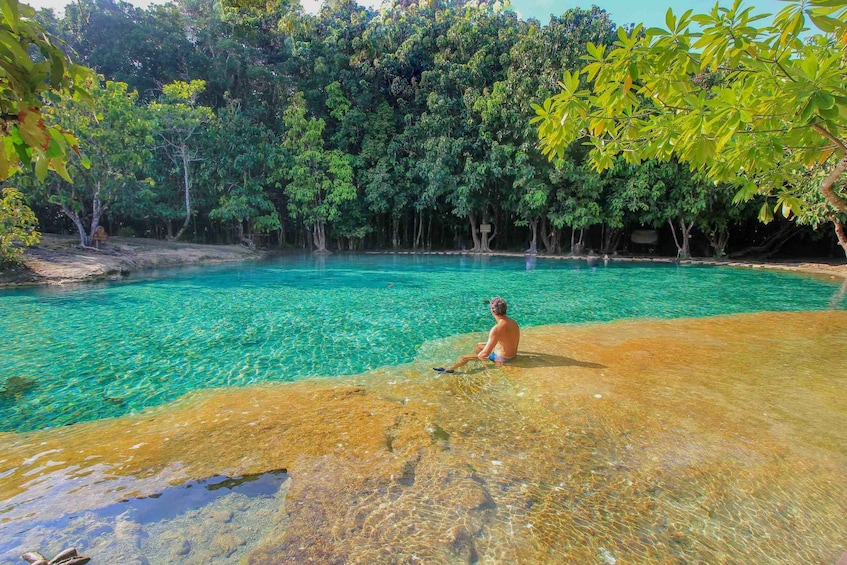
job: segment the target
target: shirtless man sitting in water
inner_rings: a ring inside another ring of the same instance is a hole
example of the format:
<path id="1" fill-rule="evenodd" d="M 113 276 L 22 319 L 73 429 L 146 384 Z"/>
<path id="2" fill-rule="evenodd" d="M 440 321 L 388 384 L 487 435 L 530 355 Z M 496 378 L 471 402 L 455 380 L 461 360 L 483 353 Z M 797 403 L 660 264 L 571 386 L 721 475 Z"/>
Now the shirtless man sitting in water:
<path id="1" fill-rule="evenodd" d="M 475 354 L 462 356 L 451 366 L 446 368 L 440 367 L 433 369 L 438 372 L 452 373 L 458 368 L 471 361 L 477 360 L 481 361 L 492 360 L 499 368 L 505 363 L 512 361 L 516 357 L 520 338 L 520 330 L 518 324 L 506 315 L 507 309 L 507 302 L 499 297 L 490 300 L 490 308 L 496 322 L 490 331 L 488 341 L 484 343 L 478 343 L 475 348 Z"/>

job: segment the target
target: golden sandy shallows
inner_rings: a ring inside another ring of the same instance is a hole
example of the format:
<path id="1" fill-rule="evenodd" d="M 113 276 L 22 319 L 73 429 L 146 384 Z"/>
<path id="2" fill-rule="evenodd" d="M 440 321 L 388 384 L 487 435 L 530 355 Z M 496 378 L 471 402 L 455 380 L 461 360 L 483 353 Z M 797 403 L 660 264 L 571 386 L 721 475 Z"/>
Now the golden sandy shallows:
<path id="1" fill-rule="evenodd" d="M 27 500 L 42 491 L 74 485 L 64 503 L 38 509 L 40 518 L 109 503 L 126 496 L 154 493 L 168 484 L 220 474 L 246 474 L 286 468 L 292 479 L 283 510 L 249 563 L 658 563 L 835 563 L 847 548 L 847 346 L 847 311 L 772 313 L 702 319 L 533 328 L 525 330 L 521 360 L 501 370 L 473 368 L 466 374 L 437 376 L 423 362 L 352 378 L 202 393 L 142 415 L 34 433 L 0 435 L 0 479 L 0 522 L 25 521 L 38 505 Z M 479 336 L 463 336 L 468 345 Z"/>

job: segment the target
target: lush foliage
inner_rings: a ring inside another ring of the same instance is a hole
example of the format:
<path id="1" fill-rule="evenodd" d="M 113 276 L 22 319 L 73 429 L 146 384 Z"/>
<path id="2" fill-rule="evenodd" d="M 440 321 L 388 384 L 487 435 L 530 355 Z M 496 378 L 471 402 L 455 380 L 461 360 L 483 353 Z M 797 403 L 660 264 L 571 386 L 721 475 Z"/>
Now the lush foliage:
<path id="1" fill-rule="evenodd" d="M 810 243 L 816 237 L 823 252 L 831 251 L 834 239 L 783 219 L 761 228 L 751 206 L 732 207 L 732 187 L 689 172 L 682 157 L 666 162 L 617 158 L 602 172 L 591 166 L 593 152 L 579 143 L 561 146 L 552 162 L 539 150 L 532 104 L 557 94 L 563 70 L 576 76 L 585 56 L 607 51 L 614 41 L 639 40 L 629 27 L 619 30 L 602 9 L 570 10 L 546 22 L 522 21 L 495 3 L 445 0 L 401 2 L 372 11 L 347 0 L 328 2 L 316 16 L 304 14 L 298 3 L 194 0 L 142 9 L 115 0 L 78 0 L 59 19 L 47 11 L 37 14 L 42 24 L 73 46 L 82 61 L 102 73 L 105 83 L 92 87 L 95 112 L 73 103 L 57 103 L 48 111 L 64 129 L 78 131 L 82 159 L 71 161 L 72 185 L 58 177 L 19 183 L 47 230 L 78 231 L 84 244 L 99 224 L 111 233 L 186 238 L 198 241 L 309 247 L 313 249 L 426 248 L 497 249 L 612 253 L 650 251 L 629 237 L 638 230 L 657 230 L 661 239 L 654 251 L 677 255 L 744 252 L 747 246 L 771 250 L 772 235 Z M 806 184 L 804 221 L 833 212 L 824 196 L 813 202 Z M 712 84 L 727 80 L 731 73 L 719 68 L 702 76 Z"/>
<path id="2" fill-rule="evenodd" d="M 589 44 L 584 68 L 563 73 L 561 91 L 536 108 L 540 139 L 548 156 L 561 156 L 573 142 L 581 141 L 591 146 L 590 159 L 597 171 L 614 168 L 618 156 L 635 165 L 649 159 L 679 159 L 717 182 L 737 185 L 736 201 L 745 201 L 760 193 L 767 196 L 758 214 L 762 221 L 772 221 L 775 210 L 814 225 L 826 220 L 832 221 L 846 252 L 847 244 L 842 225 L 847 219 L 847 195 L 844 184 L 847 159 L 847 12 L 844 3 L 827 0 L 790 3 L 768 23 L 737 0 L 730 8 L 716 6 L 710 13 L 692 16 L 690 11 L 677 18 L 669 9 L 666 20 L 667 29 L 619 29 L 613 46 Z"/>
<path id="3" fill-rule="evenodd" d="M 0 180 L 8 178 L 25 166 L 34 165 L 35 174 L 43 180 L 49 170 L 54 170 L 64 177 L 68 177 L 65 166 L 71 151 L 76 151 L 76 141 L 73 136 L 54 124 L 45 123 L 41 110 L 45 98 L 56 100 L 61 97 L 86 98 L 85 87 L 90 76 L 89 69 L 73 63 L 57 44 L 55 39 L 33 20 L 34 12 L 32 8 L 15 0 L 0 0 L 0 124 Z"/>
<path id="4" fill-rule="evenodd" d="M 45 99 L 54 101 L 68 98 L 83 99 L 87 97 L 86 88 L 91 71 L 72 62 L 57 43 L 57 39 L 49 34 L 33 20 L 34 12 L 32 8 L 15 0 L 0 0 L 0 180 L 6 180 L 24 168 L 34 167 L 34 174 L 41 180 L 45 179 L 50 169 L 70 181 L 66 167 L 70 152 L 78 152 L 76 139 L 68 132 L 43 118 L 42 109 Z M 19 253 L 19 248 L 12 246 L 16 242 L 29 245 L 38 242 L 35 217 L 25 203 L 20 193 L 7 187 L 0 202 L 0 261 L 10 260 Z"/>
<path id="5" fill-rule="evenodd" d="M 23 252 L 24 246 L 32 245 L 38 242 L 40 234 L 37 230 L 37 219 L 30 208 L 26 205 L 20 192 L 13 188 L 4 188 L 0 194 L 0 265 L 15 262 Z"/>

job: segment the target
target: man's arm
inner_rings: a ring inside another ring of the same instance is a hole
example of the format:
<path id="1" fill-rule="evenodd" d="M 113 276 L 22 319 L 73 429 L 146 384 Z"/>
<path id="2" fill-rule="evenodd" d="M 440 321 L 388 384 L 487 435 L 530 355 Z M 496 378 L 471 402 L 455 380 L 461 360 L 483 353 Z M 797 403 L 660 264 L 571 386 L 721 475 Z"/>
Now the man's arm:
<path id="1" fill-rule="evenodd" d="M 490 331 L 488 340 L 484 348 L 480 352 L 477 357 L 483 361 L 487 360 L 489 356 L 493 351 L 499 340 L 498 326 L 494 326 Z"/>

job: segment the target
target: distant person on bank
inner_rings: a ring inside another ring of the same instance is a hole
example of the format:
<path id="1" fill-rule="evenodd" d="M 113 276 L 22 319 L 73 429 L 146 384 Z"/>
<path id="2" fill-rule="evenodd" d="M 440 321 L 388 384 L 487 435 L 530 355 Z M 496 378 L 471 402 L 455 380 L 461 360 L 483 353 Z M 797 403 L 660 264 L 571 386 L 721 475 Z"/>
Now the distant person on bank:
<path id="1" fill-rule="evenodd" d="M 463 355 L 452 366 L 433 368 L 436 372 L 451 373 L 471 361 L 493 361 L 498 368 L 516 358 L 520 337 L 520 330 L 516 321 L 507 316 L 507 302 L 499 297 L 490 300 L 490 310 L 496 321 L 495 325 L 491 328 L 487 342 L 477 344 L 473 355 Z"/>

